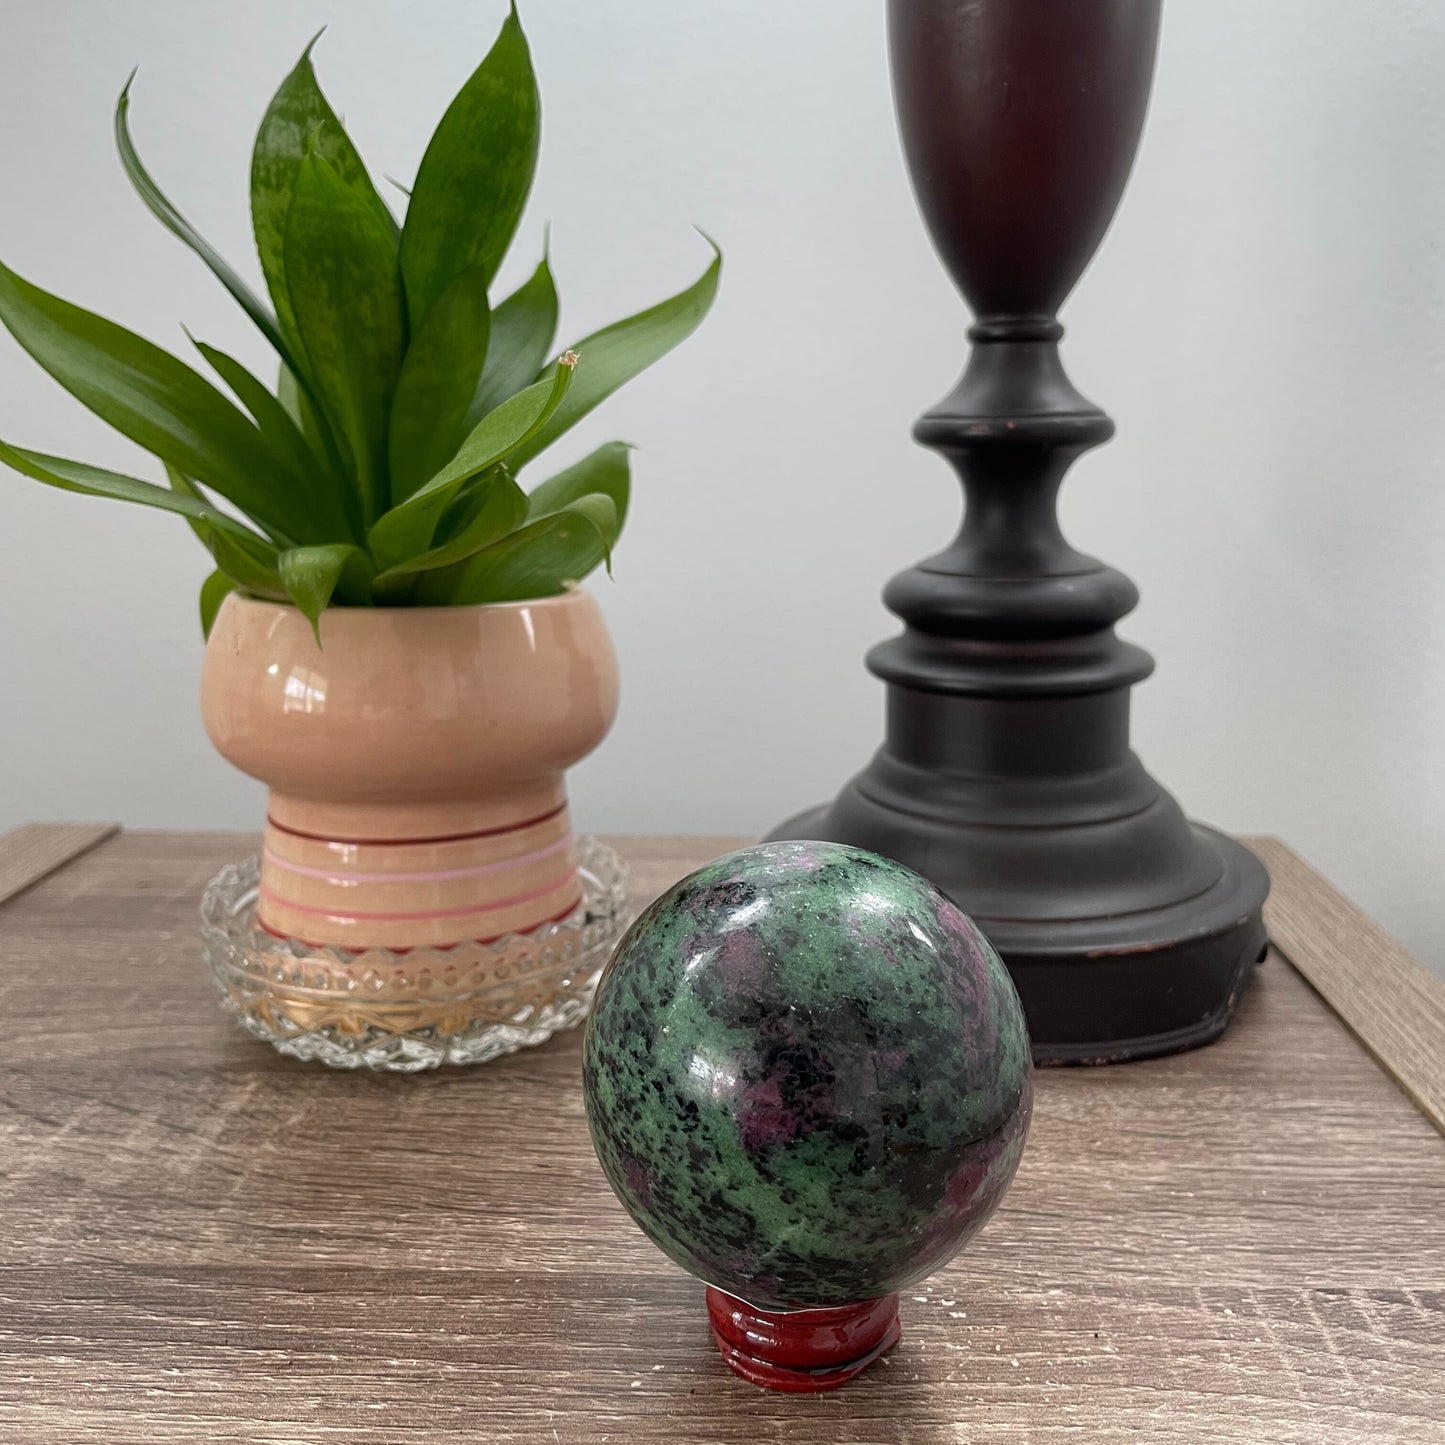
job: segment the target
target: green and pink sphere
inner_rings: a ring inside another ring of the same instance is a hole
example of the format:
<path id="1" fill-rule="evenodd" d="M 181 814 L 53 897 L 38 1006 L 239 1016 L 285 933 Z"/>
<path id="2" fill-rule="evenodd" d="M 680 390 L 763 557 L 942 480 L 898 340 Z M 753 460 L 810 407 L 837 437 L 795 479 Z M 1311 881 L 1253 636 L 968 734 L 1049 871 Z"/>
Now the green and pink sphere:
<path id="1" fill-rule="evenodd" d="M 607 1179 L 632 1217 L 667 1256 L 715 1288 L 762 1311 L 818 1311 L 881 1299 L 930 1275 L 957 1253 L 994 1211 L 1018 1167 L 1032 1106 L 1030 1050 L 1022 1010 L 1005 966 L 968 917 L 913 871 L 869 852 L 827 843 L 779 842 L 729 853 L 680 882 L 647 909 L 624 937 L 603 976 L 584 1042 L 584 1091 L 592 1137 Z"/>

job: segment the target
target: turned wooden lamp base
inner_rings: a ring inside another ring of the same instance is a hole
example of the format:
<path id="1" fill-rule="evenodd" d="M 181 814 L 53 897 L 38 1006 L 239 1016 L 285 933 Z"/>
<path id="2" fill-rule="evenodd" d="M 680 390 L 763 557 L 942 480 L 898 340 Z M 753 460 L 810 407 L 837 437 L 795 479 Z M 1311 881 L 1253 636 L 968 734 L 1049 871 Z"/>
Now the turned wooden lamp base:
<path id="1" fill-rule="evenodd" d="M 899 1297 L 896 1293 L 871 1301 L 833 1308 L 782 1312 L 763 1311 L 711 1286 L 707 1288 L 707 1308 L 713 1336 L 724 1362 L 739 1377 L 760 1388 L 793 1393 L 814 1393 L 832 1390 L 849 1382 L 897 1343 L 901 1333 L 898 1316 Z"/>
<path id="2" fill-rule="evenodd" d="M 868 653 L 868 668 L 886 685 L 885 744 L 828 807 L 793 818 L 772 836 L 837 841 L 886 855 L 925 875 L 978 923 L 1014 975 L 1038 1063 L 1111 1062 L 1177 1051 L 1210 1041 L 1224 1030 L 1266 941 L 1260 913 L 1269 887 L 1264 868 L 1243 846 L 1188 818 L 1130 750 L 1130 690 L 1152 673 L 1152 659 L 1114 632 L 1140 596 L 1128 577 L 1071 547 L 1058 525 L 1057 493 L 1072 462 L 1113 435 L 1113 422 L 1071 384 L 1061 360 L 1058 310 L 1099 245 L 1124 189 L 1144 121 L 1159 32 L 1161 0 L 889 0 L 890 48 L 900 128 L 920 204 L 940 255 L 974 314 L 968 363 L 959 383 L 916 424 L 913 436 L 952 465 L 966 494 L 963 527 L 945 549 L 892 579 L 883 599 L 904 630 Z M 1201 720 L 1201 737 L 1217 754 L 1228 744 L 1222 715 Z"/>
<path id="3" fill-rule="evenodd" d="M 1263 865 L 1241 843 L 1205 825 L 1190 824 L 1183 833 L 1213 877 L 1208 887 L 1196 890 L 1182 873 L 1174 901 L 1089 916 L 1046 905 L 1067 900 L 1049 890 L 1049 854 L 1042 846 L 1036 865 L 1020 859 L 1011 890 L 1019 905 L 994 916 L 979 902 L 978 884 L 998 863 L 991 850 L 969 845 L 998 836 L 998 830 L 928 822 L 914 815 L 862 809 L 852 786 L 833 804 L 796 816 L 777 830 L 775 837 L 845 841 L 894 858 L 924 873 L 974 919 L 1007 964 L 1023 1005 L 1036 1065 L 1107 1064 L 1160 1056 L 1209 1044 L 1223 1033 L 1268 942 L 1260 912 L 1270 884 Z M 1036 846 L 1046 843 L 1050 829 L 1034 832 Z"/>

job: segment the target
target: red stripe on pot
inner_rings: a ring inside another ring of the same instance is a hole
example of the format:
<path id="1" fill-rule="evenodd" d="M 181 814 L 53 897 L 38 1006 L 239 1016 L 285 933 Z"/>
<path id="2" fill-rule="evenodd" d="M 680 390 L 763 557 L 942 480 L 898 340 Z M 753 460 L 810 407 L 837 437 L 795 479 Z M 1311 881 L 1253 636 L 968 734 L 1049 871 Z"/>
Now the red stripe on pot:
<path id="1" fill-rule="evenodd" d="M 566 811 L 567 806 L 565 802 L 549 812 L 524 821 L 498 828 L 456 834 L 425 837 L 390 839 L 379 838 L 363 839 L 334 838 L 289 827 L 268 816 L 267 824 L 282 834 L 329 845 L 363 847 L 399 847 L 443 844 L 506 836 L 550 821 Z"/>

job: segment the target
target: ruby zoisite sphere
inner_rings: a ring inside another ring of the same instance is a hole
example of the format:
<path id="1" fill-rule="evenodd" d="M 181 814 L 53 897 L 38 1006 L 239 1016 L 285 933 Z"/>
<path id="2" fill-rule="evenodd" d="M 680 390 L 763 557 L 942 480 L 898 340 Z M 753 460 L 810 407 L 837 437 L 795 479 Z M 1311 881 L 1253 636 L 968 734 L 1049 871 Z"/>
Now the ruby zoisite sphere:
<path id="1" fill-rule="evenodd" d="M 997 954 L 963 913 L 919 874 L 875 854 L 830 843 L 778 842 L 726 854 L 673 887 L 646 910 L 622 939 L 603 977 L 584 1040 L 584 1092 L 592 1137 L 607 1179 L 637 1224 L 670 1258 L 707 1283 L 762 1311 L 813 1311 L 878 1300 L 931 1274 L 961 1249 L 995 1209 L 1019 1163 L 1032 1106 L 1030 1049 L 1018 996 Z"/>

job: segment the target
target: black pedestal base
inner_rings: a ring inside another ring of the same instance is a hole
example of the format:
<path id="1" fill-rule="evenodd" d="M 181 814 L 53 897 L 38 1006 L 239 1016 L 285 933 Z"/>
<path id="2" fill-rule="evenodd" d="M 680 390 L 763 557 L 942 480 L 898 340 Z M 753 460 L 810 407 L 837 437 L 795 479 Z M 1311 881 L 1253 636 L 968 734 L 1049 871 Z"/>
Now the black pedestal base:
<path id="1" fill-rule="evenodd" d="M 1270 884 L 1262 864 L 1241 844 L 1209 827 L 1189 825 L 1201 861 L 1215 880 L 1202 891 L 1165 906 L 1095 917 L 991 918 L 969 906 L 969 849 L 962 830 L 950 848 L 936 824 L 901 815 L 863 819 L 846 794 L 837 803 L 800 814 L 770 836 L 848 843 L 884 853 L 928 876 L 978 923 L 1008 965 L 1026 1012 L 1037 1065 L 1106 1064 L 1178 1052 L 1214 1041 L 1227 1027 L 1251 972 L 1268 945 L 1260 912 Z"/>
<path id="2" fill-rule="evenodd" d="M 1060 357 L 1058 310 L 1099 244 L 1122 193 L 1143 126 L 1159 31 L 1161 0 L 1108 0 L 1075 6 L 1000 0 L 888 0 L 890 47 L 900 128 L 920 203 L 939 251 L 974 313 L 968 363 L 955 388 L 916 423 L 914 437 L 953 465 L 965 491 L 964 523 L 949 546 L 890 581 L 883 599 L 904 630 L 868 653 L 868 669 L 886 685 L 885 741 L 872 760 L 827 807 L 792 819 L 776 836 L 837 841 L 892 857 L 930 879 L 977 921 L 1013 972 L 1039 1063 L 1108 1062 L 1168 1053 L 1208 1042 L 1225 1030 L 1265 939 L 1260 912 L 1269 887 L 1265 869 L 1240 845 L 1190 821 L 1129 748 L 1130 691 L 1153 671 L 1150 657 L 1114 632 L 1139 597 L 1124 575 L 1071 547 L 1058 526 L 1057 492 L 1074 459 L 1113 436 L 1113 422 L 1071 384 Z"/>

